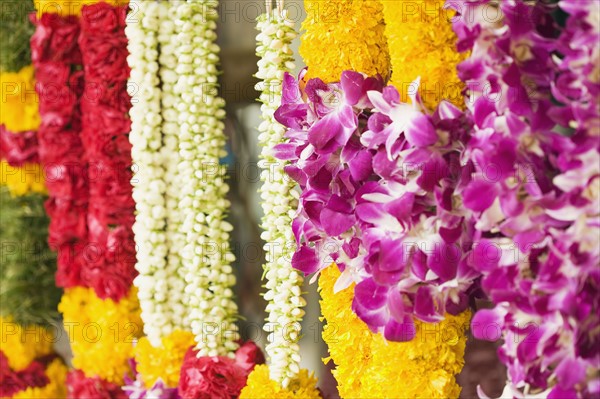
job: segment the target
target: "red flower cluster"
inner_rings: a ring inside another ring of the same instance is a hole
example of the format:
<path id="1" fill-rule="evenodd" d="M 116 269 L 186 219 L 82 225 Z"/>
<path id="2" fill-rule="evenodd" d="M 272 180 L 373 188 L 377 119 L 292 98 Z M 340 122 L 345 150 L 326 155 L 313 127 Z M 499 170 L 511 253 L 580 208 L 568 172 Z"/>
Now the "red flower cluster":
<path id="1" fill-rule="evenodd" d="M 127 39 L 124 32 L 127 7 L 115 7 L 105 3 L 99 3 L 83 7 L 79 43 L 83 59 L 85 82 L 85 89 L 81 102 L 83 132 L 82 137 L 88 164 L 89 192 L 88 223 L 88 252 L 86 268 L 82 272 L 82 279 L 92 287 L 100 298 L 120 299 L 128 293 L 135 275 L 135 247 L 132 229 L 135 208 L 130 181 L 132 177 L 131 145 L 128 138 L 131 123 L 129 118 L 130 98 L 127 92 L 127 81 L 130 70 L 127 63 Z"/>
<path id="2" fill-rule="evenodd" d="M 19 167 L 26 163 L 39 163 L 38 149 L 37 132 L 35 131 L 30 131 L 18 133 L 14 133 L 7 130 L 4 125 L 0 125 L 0 159 L 5 159 L 12 167 Z"/>
<path id="3" fill-rule="evenodd" d="M 36 69 L 37 89 L 40 99 L 40 113 L 42 121 L 39 131 L 40 158 L 44 167 L 50 197 L 46 205 L 50 219 L 49 244 L 59 251 L 58 260 L 57 285 L 64 287 L 84 286 L 93 288 L 100 298 L 110 298 L 117 301 L 128 293 L 135 275 L 135 248 L 132 229 L 135 205 L 131 193 L 131 146 L 128 139 L 130 120 L 128 116 L 130 101 L 126 88 L 129 71 L 127 63 L 127 40 L 124 32 L 127 7 L 113 7 L 105 2 L 83 7 L 81 19 L 44 13 L 36 22 L 37 28 L 31 40 L 32 58 Z"/>
<path id="4" fill-rule="evenodd" d="M 179 388 L 179 395 L 185 399 L 231 399 L 238 398 L 241 391 L 246 384 L 247 377 L 257 364 L 263 364 L 265 360 L 263 353 L 253 342 L 249 341 L 240 346 L 236 353 L 235 359 L 221 356 L 215 357 L 197 357 L 197 351 L 191 347 L 186 354 L 181 370 Z"/>
<path id="5" fill-rule="evenodd" d="M 6 355 L 0 350 L 0 397 L 5 398 L 10 398 L 15 394 L 28 388 L 43 387 L 50 382 L 46 374 L 44 364 L 37 361 L 32 361 L 27 368 L 24 369 L 17 372 L 11 369 Z"/>
<path id="6" fill-rule="evenodd" d="M 121 389 L 118 385 L 105 381 L 99 377 L 89 378 L 80 370 L 73 370 L 67 375 L 68 397 L 70 399 L 128 399 L 128 397 Z"/>
<path id="7" fill-rule="evenodd" d="M 38 20 L 33 19 L 37 29 L 31 40 L 32 61 L 36 69 L 36 90 L 39 95 L 39 110 L 41 118 L 41 124 L 38 131 L 39 149 L 39 157 L 46 173 L 46 182 L 49 194 L 46 207 L 50 220 L 48 241 L 51 247 L 59 251 L 56 280 L 58 286 L 67 287 L 82 285 L 81 270 L 85 264 L 83 256 L 87 241 L 87 218 L 88 196 L 87 169 L 81 137 L 81 114 L 79 102 L 83 88 L 83 72 L 79 67 L 82 61 L 77 41 L 80 30 L 78 19 L 72 16 L 62 17 L 56 14 L 45 14 Z"/>

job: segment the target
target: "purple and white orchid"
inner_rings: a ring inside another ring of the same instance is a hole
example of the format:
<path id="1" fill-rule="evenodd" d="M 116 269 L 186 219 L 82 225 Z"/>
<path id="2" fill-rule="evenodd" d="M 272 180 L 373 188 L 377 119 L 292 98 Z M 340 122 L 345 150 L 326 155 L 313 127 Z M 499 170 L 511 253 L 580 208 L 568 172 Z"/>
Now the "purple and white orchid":
<path id="1" fill-rule="evenodd" d="M 500 360 L 508 367 L 509 385 L 506 390 L 515 397 L 582 398 L 600 395 L 600 327 L 598 290 L 600 286 L 600 203 L 599 108 L 600 78 L 598 66 L 599 44 L 598 15 L 600 7 L 596 1 L 563 0 L 557 5 L 571 15 L 557 40 L 551 5 L 514 0 L 497 3 L 486 0 L 453 1 L 449 3 L 461 14 L 453 23 L 463 50 L 471 50 L 471 57 L 459 66 L 460 77 L 467 83 L 469 113 L 473 114 L 474 128 L 463 155 L 474 171 L 462 190 L 463 204 L 477 215 L 476 229 L 484 239 L 478 245 L 488 248 L 473 266 L 484 275 L 480 285 L 495 305 L 494 309 L 478 311 L 473 320 L 472 327 L 475 337 L 490 340 L 505 339 L 499 351 Z M 490 6 L 499 7 L 501 18 L 492 25 L 481 19 L 466 16 L 483 15 Z"/>
<path id="2" fill-rule="evenodd" d="M 471 127 L 462 112 L 445 101 L 433 115 L 425 114 L 418 93 L 418 79 L 412 86 L 411 104 L 401 102 L 398 91 L 392 86 L 384 87 L 381 80 L 350 71 L 344 71 L 339 83 L 324 84 L 320 79 L 310 79 L 302 92 L 298 82 L 289 75 L 284 78 L 284 92 L 288 95 L 276 113 L 279 122 L 286 126 L 288 142 L 275 148 L 278 158 L 292 162 L 287 171 L 298 183 L 302 191 L 293 228 L 297 243 L 297 250 L 292 260 L 294 267 L 308 274 L 317 272 L 335 262 L 343 271 L 337 286 L 338 290 L 355 282 L 354 312 L 374 330 L 382 332 L 389 341 L 405 341 L 414 337 L 413 317 L 429 322 L 441 321 L 446 312 L 457 313 L 467 308 L 467 296 L 478 276 L 469 260 L 474 231 L 469 212 L 462 215 L 456 191 L 463 177 L 460 164 L 461 140 Z"/>

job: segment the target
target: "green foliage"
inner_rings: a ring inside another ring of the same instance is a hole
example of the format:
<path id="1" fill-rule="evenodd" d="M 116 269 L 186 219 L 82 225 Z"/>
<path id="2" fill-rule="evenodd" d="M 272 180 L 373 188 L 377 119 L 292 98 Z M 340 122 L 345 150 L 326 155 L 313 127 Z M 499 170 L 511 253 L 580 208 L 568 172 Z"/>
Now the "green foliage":
<path id="1" fill-rule="evenodd" d="M 25 66 L 31 64 L 31 57 L 29 40 L 34 31 L 34 27 L 29 18 L 29 14 L 35 11 L 32 0 L 0 0 L 0 71 L 16 72 Z"/>
<path id="2" fill-rule="evenodd" d="M 56 270 L 56 254 L 49 249 L 47 242 L 48 225 L 49 221 L 44 208 L 44 201 L 46 197 L 38 194 L 33 194 L 20 197 L 12 197 L 4 185 L 0 190 L 0 312 L 3 316 L 12 315 L 15 321 L 22 324 L 45 324 L 58 317 L 57 307 L 62 291 L 56 287 L 54 277 Z"/>

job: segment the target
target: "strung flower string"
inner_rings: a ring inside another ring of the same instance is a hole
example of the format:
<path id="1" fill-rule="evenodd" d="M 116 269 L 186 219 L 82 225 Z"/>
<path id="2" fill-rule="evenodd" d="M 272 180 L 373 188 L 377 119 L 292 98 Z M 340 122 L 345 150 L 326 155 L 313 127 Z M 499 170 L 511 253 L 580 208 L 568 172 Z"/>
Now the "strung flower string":
<path id="1" fill-rule="evenodd" d="M 159 345 L 161 337 L 172 332 L 173 326 L 171 322 L 170 310 L 167 306 L 169 274 L 166 265 L 167 252 L 165 228 L 166 221 L 165 198 L 165 172 L 160 151 L 162 144 L 160 105 L 161 101 L 160 82 L 158 76 L 158 34 L 160 26 L 161 7 L 158 2 L 133 0 L 131 4 L 135 12 L 130 15 L 126 29 L 129 53 L 128 62 L 131 68 L 130 88 L 134 89 L 130 114 L 132 123 L 129 138 L 132 145 L 132 157 L 137 169 L 133 179 L 133 197 L 136 203 L 136 219 L 133 229 L 138 250 L 136 268 L 139 274 L 134 282 L 138 289 L 145 334 L 153 345 Z"/>
<path id="2" fill-rule="evenodd" d="M 271 1 L 267 1 L 267 13 L 258 18 L 257 28 L 260 32 L 257 36 L 257 54 L 260 58 L 256 77 L 262 80 L 256 87 L 261 93 L 259 99 L 262 103 L 261 108 L 263 121 L 259 127 L 259 141 L 262 147 L 260 165 L 262 169 L 261 178 L 263 184 L 260 190 L 264 215 L 262 222 L 263 232 L 261 236 L 265 241 L 266 263 L 264 267 L 267 291 L 264 296 L 269 303 L 266 308 L 268 316 L 265 328 L 269 333 L 266 351 L 270 360 L 270 377 L 285 387 L 296 377 L 299 371 L 300 356 L 297 333 L 286 335 L 285 331 L 295 328 L 299 332 L 305 302 L 301 295 L 302 276 L 292 268 L 290 261 L 291 253 L 289 246 L 293 241 L 292 218 L 297 201 L 297 192 L 293 190 L 295 183 L 286 176 L 284 168 L 286 162 L 275 160 L 273 148 L 284 141 L 285 127 L 275 120 L 274 113 L 281 101 L 283 75 L 295 68 L 291 43 L 297 35 L 294 29 L 294 22 L 288 19 L 287 10 L 283 10 L 283 2 L 278 2 L 278 8 L 271 11 Z"/>
<path id="3" fill-rule="evenodd" d="M 563 32 L 555 40 L 553 8 L 545 4 L 520 1 L 489 3 L 455 2 L 458 11 L 477 18 L 457 18 L 454 25 L 462 50 L 472 50 L 471 57 L 459 66 L 459 75 L 466 82 L 473 101 L 468 104 L 475 123 L 464 156 L 472 166 L 472 176 L 462 188 L 463 205 L 479 217 L 476 226 L 481 237 L 475 266 L 483 275 L 481 286 L 496 307 L 477 311 L 472 324 L 475 337 L 488 340 L 505 339 L 498 352 L 501 361 L 507 366 L 509 381 L 503 397 L 528 397 L 533 395 L 552 398 L 595 397 L 600 393 L 599 354 L 600 326 L 598 297 L 600 252 L 597 244 L 599 234 L 600 156 L 598 152 L 598 97 L 600 90 L 598 75 L 598 2 L 562 1 L 558 5 L 569 15 Z M 503 18 L 492 25 L 484 18 L 490 5 L 496 6 Z M 499 326 L 501 334 L 490 334 L 489 326 Z M 491 168 L 496 171 L 492 180 L 487 173 Z M 568 131 L 568 136 L 555 131 Z"/>
<path id="4" fill-rule="evenodd" d="M 182 213 L 179 207 L 179 197 L 182 185 L 182 180 L 177 170 L 181 159 L 179 152 L 179 135 L 178 114 L 176 106 L 178 101 L 175 91 L 175 87 L 178 77 L 175 71 L 178 63 L 175 52 L 178 45 L 175 22 L 172 17 L 178 4 L 168 1 L 161 1 L 160 25 L 158 37 L 160 48 L 159 62 L 160 68 L 162 116 L 162 139 L 161 158 L 164 170 L 166 221 L 166 243 L 168 250 L 166 267 L 169 278 L 169 293 L 166 298 L 173 328 L 182 331 L 189 329 L 186 319 L 185 278 L 185 270 L 182 266 L 181 252 L 186 236 L 181 231 Z"/>
<path id="5" fill-rule="evenodd" d="M 225 170 L 219 162 L 225 155 L 224 115 L 224 100 L 217 95 L 217 69 L 219 46 L 215 43 L 216 35 L 217 3 L 210 0 L 198 0 L 179 4 L 176 10 L 176 24 L 178 28 L 177 67 L 175 71 L 179 76 L 175 89 L 180 100 L 177 106 L 179 126 L 179 149 L 181 160 L 178 170 L 183 183 L 181 188 L 179 205 L 182 212 L 182 231 L 187 232 L 182 257 L 187 285 L 184 292 L 189 296 L 189 322 L 195 337 L 199 356 L 232 356 L 237 347 L 237 308 L 232 291 L 235 281 L 231 264 L 235 259 L 229 248 L 229 233 L 233 227 L 225 220 L 226 212 L 230 204 L 226 197 L 229 188 L 225 180 Z"/>

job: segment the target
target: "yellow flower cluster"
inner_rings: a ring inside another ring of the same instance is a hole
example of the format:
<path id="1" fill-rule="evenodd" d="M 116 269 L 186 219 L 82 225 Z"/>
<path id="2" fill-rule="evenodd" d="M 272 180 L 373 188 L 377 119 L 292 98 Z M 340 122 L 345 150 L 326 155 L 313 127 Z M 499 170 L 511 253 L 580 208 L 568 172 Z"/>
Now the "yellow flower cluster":
<path id="1" fill-rule="evenodd" d="M 450 20 L 453 16 L 452 10 L 444 9 L 445 0 L 381 0 L 383 4 L 383 11 L 386 25 L 385 30 L 391 61 L 392 73 L 391 82 L 403 96 L 404 101 L 409 101 L 406 95 L 409 88 L 410 83 L 420 76 L 421 80 L 420 94 L 425 104 L 432 111 L 442 99 L 446 99 L 458 106 L 464 106 L 462 91 L 464 87 L 457 75 L 456 67 L 467 55 L 456 52 L 456 45 L 457 37 L 453 31 Z"/>
<path id="2" fill-rule="evenodd" d="M 46 374 L 49 379 L 49 383 L 43 387 L 30 387 L 22 391 L 16 393 L 11 399 L 61 399 L 66 397 L 66 378 L 68 370 L 67 368 L 60 359 L 55 359 L 50 363 L 46 369 Z"/>
<path id="3" fill-rule="evenodd" d="M 185 354 L 189 348 L 195 345 L 194 334 L 187 331 L 176 330 L 169 335 L 162 338 L 162 347 L 153 347 L 146 337 L 141 338 L 134 349 L 135 359 L 137 363 L 137 371 L 141 375 L 145 386 L 149 388 L 155 383 L 158 378 L 161 378 L 168 387 L 174 388 L 178 386 L 181 366 L 183 362 Z"/>
<path id="4" fill-rule="evenodd" d="M 40 124 L 40 118 L 38 110 L 38 96 L 35 90 L 35 73 L 33 65 L 30 65 L 23 68 L 18 72 L 4 72 L 0 73 L 0 93 L 1 97 L 0 106 L 0 124 L 4 124 L 7 130 L 14 133 L 33 130 L 37 130 Z"/>
<path id="5" fill-rule="evenodd" d="M 10 366 L 14 371 L 19 371 L 27 367 L 34 359 L 45 356 L 52 353 L 53 342 L 55 337 L 52 331 L 39 325 L 34 325 L 24 326 L 14 322 L 11 317 L 0 317 L 1 344 L 1 349 L 7 357 Z"/>
<path id="6" fill-rule="evenodd" d="M 12 196 L 20 196 L 32 193 L 44 194 L 47 192 L 44 177 L 43 170 L 40 164 L 25 164 L 20 167 L 15 167 L 11 166 L 4 160 L 0 160 L 0 185 L 6 185 Z"/>
<path id="7" fill-rule="evenodd" d="M 125 373 L 129 371 L 128 360 L 133 357 L 134 342 L 142 335 L 142 324 L 136 288 L 132 288 L 128 296 L 123 298 L 117 303 L 110 299 L 103 300 L 97 297 L 92 289 L 80 287 L 76 287 L 65 290 L 58 308 L 63 315 L 65 327 L 70 337 L 74 357 L 72 361 L 74 367 L 80 369 L 89 377 L 98 376 L 110 382 L 122 384 Z"/>
<path id="8" fill-rule="evenodd" d="M 34 4 L 37 11 L 38 18 L 41 18 L 41 15 L 45 13 L 54 13 L 63 16 L 73 15 L 78 16 L 81 12 L 82 6 L 98 3 L 102 1 L 112 5 L 127 5 L 130 0 L 34 0 Z"/>
<path id="9" fill-rule="evenodd" d="M 353 70 L 372 76 L 380 73 L 385 80 L 388 76 L 390 69 L 390 60 L 384 32 L 385 27 L 382 10 L 382 3 L 378 0 L 304 0 L 307 17 L 301 26 L 305 31 L 301 38 L 300 53 L 308 68 L 307 79 L 317 77 L 327 82 L 338 81 L 343 70 Z"/>
<path id="10" fill-rule="evenodd" d="M 329 348 L 330 358 L 324 359 L 325 363 L 331 360 L 337 365 L 333 373 L 339 383 L 338 387 L 341 397 L 354 398 L 380 398 L 391 397 L 414 398 L 455 398 L 459 396 L 461 389 L 454 378 L 461 370 L 464 364 L 464 353 L 466 342 L 465 334 L 470 318 L 470 312 L 465 312 L 457 316 L 447 315 L 445 320 L 438 324 L 427 324 L 416 321 L 417 336 L 411 342 L 387 342 L 381 334 L 372 333 L 369 329 L 351 310 L 353 287 L 334 294 L 333 287 L 340 274 L 336 266 L 332 265 L 321 272 L 319 280 L 319 287 L 321 294 L 321 311 L 328 323 L 322 335 Z"/>
<path id="11" fill-rule="evenodd" d="M 288 388 L 284 388 L 277 382 L 270 379 L 269 374 L 269 369 L 267 365 L 257 365 L 248 377 L 246 386 L 241 392 L 240 399 L 320 399 L 321 396 L 317 388 L 317 378 L 305 369 L 301 369 L 296 379 L 291 381 Z"/>

